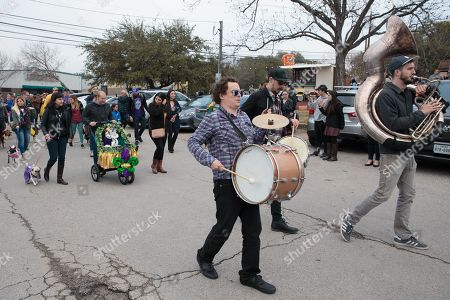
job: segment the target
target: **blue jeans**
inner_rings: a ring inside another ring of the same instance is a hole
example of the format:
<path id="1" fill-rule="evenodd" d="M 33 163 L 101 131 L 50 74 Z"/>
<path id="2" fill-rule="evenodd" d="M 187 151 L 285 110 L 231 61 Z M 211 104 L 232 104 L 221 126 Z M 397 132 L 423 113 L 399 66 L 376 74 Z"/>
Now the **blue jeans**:
<path id="1" fill-rule="evenodd" d="M 97 146 L 95 138 L 95 132 L 94 132 L 91 127 L 90 134 L 90 138 L 89 140 L 90 144 L 90 148 L 93 153 L 93 158 L 94 164 L 96 164 L 98 159 L 98 153 Z"/>
<path id="2" fill-rule="evenodd" d="M 58 166 L 64 166 L 65 160 L 65 156 L 67 145 L 67 138 L 60 138 L 56 139 L 56 138 L 47 142 L 47 146 L 50 158 L 49 159 L 47 164 L 47 168 L 51 168 L 58 160 Z"/>
<path id="3" fill-rule="evenodd" d="M 80 143 L 83 144 L 83 133 L 84 135 L 83 128 L 83 123 L 81 122 L 79 123 L 71 123 L 72 139 L 73 139 L 78 128 L 79 139 L 80 137 Z"/>
<path id="4" fill-rule="evenodd" d="M 18 142 L 18 146 L 21 153 L 23 156 L 23 154 L 27 149 L 29 144 L 30 138 L 30 128 L 18 128 L 20 129 L 16 129 L 15 132 L 17 136 Z"/>

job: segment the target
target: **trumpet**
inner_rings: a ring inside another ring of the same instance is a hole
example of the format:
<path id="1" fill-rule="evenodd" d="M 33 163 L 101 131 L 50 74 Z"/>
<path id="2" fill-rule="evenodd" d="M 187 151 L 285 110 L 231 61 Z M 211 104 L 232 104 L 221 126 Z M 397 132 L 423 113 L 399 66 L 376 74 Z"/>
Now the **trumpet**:
<path id="1" fill-rule="evenodd" d="M 448 104 L 439 93 L 438 88 L 440 80 L 429 80 L 429 79 L 417 76 L 413 76 L 413 79 L 416 81 L 424 82 L 428 84 L 426 95 L 426 97 L 416 96 L 414 100 L 414 104 L 420 109 L 421 106 L 427 103 L 436 102 L 441 102 L 441 108 L 428 114 L 420 124 L 414 128 L 410 129 L 410 134 L 413 140 L 418 140 L 428 135 L 432 132 L 434 126 L 440 126 L 444 121 L 444 114 L 446 107 L 447 109 Z M 414 91 L 416 90 L 416 85 L 410 84 L 406 87 Z"/>

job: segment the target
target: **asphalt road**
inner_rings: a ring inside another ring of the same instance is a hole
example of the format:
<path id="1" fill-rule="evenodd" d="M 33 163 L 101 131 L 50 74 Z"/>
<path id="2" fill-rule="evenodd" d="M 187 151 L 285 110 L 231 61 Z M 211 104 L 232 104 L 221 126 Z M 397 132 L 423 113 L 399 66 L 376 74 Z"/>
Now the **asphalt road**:
<path id="1" fill-rule="evenodd" d="M 135 182 L 131 185 L 122 186 L 115 172 L 110 172 L 96 184 L 90 177 L 91 160 L 88 149 L 81 150 L 79 143 L 68 149 L 65 176 L 69 186 L 56 185 L 56 167 L 52 170 L 50 182 L 40 181 L 37 186 L 24 185 L 22 165 L 16 172 L 6 162 L 6 150 L 0 150 L 0 168 L 3 172 L 0 181 L 0 299 L 280 299 L 450 299 L 450 242 L 448 236 L 450 226 L 449 165 L 421 163 L 416 175 L 417 193 L 410 219 L 411 226 L 430 247 L 427 251 L 397 249 L 392 245 L 395 196 L 373 211 L 356 226 L 356 234 L 351 243 L 344 243 L 335 228 L 340 214 L 356 205 L 377 186 L 378 169 L 364 166 L 367 154 L 359 147 L 346 147 L 338 154 L 339 162 L 325 162 L 313 156 L 306 170 L 306 180 L 300 192 L 290 201 L 283 203 L 283 214 L 290 224 L 300 227 L 299 235 L 284 235 L 270 230 L 270 207 L 262 204 L 261 262 L 262 276 L 277 286 L 277 294 L 268 296 L 239 284 L 238 272 L 240 268 L 241 246 L 240 221 L 236 223 L 235 229 L 215 261 L 219 279 L 210 281 L 199 273 L 195 255 L 215 221 L 215 206 L 212 196 L 212 175 L 209 169 L 198 164 L 186 150 L 186 141 L 190 134 L 182 132 L 173 154 L 165 153 L 166 174 L 152 174 L 150 168 L 154 146 L 147 135 L 140 149 L 140 163 L 137 167 Z M 42 169 L 48 156 L 46 148 L 40 147 L 33 156 Z"/>

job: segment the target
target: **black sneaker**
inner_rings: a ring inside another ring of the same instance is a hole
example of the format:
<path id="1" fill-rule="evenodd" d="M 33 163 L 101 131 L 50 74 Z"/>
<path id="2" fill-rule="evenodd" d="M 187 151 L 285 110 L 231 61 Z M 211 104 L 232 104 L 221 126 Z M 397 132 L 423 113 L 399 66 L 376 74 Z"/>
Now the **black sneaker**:
<path id="1" fill-rule="evenodd" d="M 277 231 L 289 234 L 293 234 L 297 233 L 299 229 L 288 225 L 284 219 L 279 220 L 281 221 L 272 221 L 271 227 L 272 231 Z"/>
<path id="2" fill-rule="evenodd" d="M 353 230 L 353 226 L 348 219 L 349 217 L 349 215 L 347 214 L 342 218 L 341 223 L 340 231 L 342 238 L 345 240 L 343 241 L 349 242 Z"/>
<path id="3" fill-rule="evenodd" d="M 414 248 L 418 249 L 425 250 L 429 248 L 426 244 L 418 240 L 413 236 L 412 236 L 408 239 L 401 239 L 397 236 L 395 236 L 394 239 L 394 244 L 398 246 L 401 246 Z"/>
<path id="4" fill-rule="evenodd" d="M 140 137 L 138 138 L 139 142 L 143 142 L 143 139 Z"/>
<path id="5" fill-rule="evenodd" d="M 200 250 L 198 250 L 197 255 L 197 261 L 200 267 L 200 270 L 202 274 L 206 277 L 210 279 L 217 279 L 218 277 L 218 275 L 212 263 L 208 262 L 205 262 L 201 260 L 199 253 Z"/>
<path id="6" fill-rule="evenodd" d="M 81 148 L 84 148 L 84 144 L 81 144 Z"/>
<path id="7" fill-rule="evenodd" d="M 257 275 L 252 277 L 243 279 L 244 278 L 240 278 L 240 281 L 242 285 L 248 286 L 254 288 L 259 291 L 266 294 L 274 294 L 276 291 L 276 287 L 268 282 L 264 281 L 260 275 Z"/>
<path id="8" fill-rule="evenodd" d="M 72 147 L 73 147 L 73 143 L 71 142 L 69 142 L 69 146 Z"/>

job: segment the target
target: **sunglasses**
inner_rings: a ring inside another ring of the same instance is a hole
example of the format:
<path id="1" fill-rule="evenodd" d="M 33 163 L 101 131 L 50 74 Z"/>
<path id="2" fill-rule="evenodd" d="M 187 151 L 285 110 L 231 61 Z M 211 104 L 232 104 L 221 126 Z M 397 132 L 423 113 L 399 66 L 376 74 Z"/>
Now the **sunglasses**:
<path id="1" fill-rule="evenodd" d="M 277 80 L 278 84 L 281 85 L 287 85 L 288 83 L 284 81 L 281 81 Z"/>
<path id="2" fill-rule="evenodd" d="M 236 97 L 241 95 L 240 90 L 233 90 L 231 91 L 233 96 Z"/>

